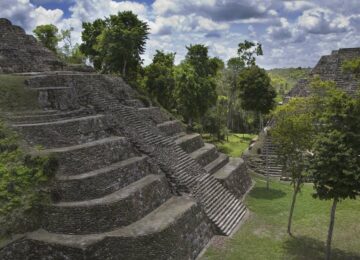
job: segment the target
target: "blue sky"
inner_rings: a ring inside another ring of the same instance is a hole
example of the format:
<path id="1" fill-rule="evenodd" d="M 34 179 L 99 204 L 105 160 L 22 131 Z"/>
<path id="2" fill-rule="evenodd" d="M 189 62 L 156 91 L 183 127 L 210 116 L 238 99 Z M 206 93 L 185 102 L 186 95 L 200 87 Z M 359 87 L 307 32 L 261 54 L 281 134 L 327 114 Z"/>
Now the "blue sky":
<path id="1" fill-rule="evenodd" d="M 0 17 L 8 18 L 15 24 L 22 26 L 29 34 L 39 24 L 53 23 L 61 29 L 74 28 L 72 36 L 74 42 L 81 42 L 81 23 L 108 16 L 119 11 L 131 10 L 150 25 L 151 33 L 143 57 L 145 65 L 150 63 L 157 48 L 166 51 L 176 52 L 176 63 L 180 62 L 186 54 L 186 46 L 190 44 L 202 43 L 208 46 L 210 55 L 220 57 L 225 61 L 231 57 L 236 56 L 237 44 L 245 39 L 262 43 L 264 50 L 264 56 L 258 59 L 258 63 L 265 68 L 309 66 L 314 66 L 321 55 L 329 54 L 334 49 L 360 46 L 360 7 L 359 0 L 349 0 L 343 1 L 335 0 L 299 1 L 264 0 L 145 0 L 138 1 L 96 0 L 0 0 Z"/>

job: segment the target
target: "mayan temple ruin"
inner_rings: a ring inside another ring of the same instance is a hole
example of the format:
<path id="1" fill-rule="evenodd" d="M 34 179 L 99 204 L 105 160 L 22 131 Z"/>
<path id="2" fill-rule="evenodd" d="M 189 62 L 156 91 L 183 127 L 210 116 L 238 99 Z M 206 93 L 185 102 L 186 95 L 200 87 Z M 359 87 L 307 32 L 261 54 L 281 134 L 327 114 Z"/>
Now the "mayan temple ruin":
<path id="1" fill-rule="evenodd" d="M 332 81 L 336 83 L 336 86 L 343 90 L 350 95 L 355 95 L 358 87 L 358 80 L 354 74 L 350 72 L 347 72 L 342 69 L 342 65 L 344 61 L 360 57 L 360 48 L 344 48 L 332 52 L 330 55 L 322 56 L 316 65 L 311 71 L 308 79 L 301 79 L 287 94 L 285 99 L 287 100 L 293 97 L 303 97 L 309 95 L 310 90 L 309 85 L 312 79 L 318 77 L 322 80 L 327 81 Z M 260 147 L 261 151 L 262 151 L 260 155 L 252 155 L 247 158 L 247 165 L 256 172 L 262 174 L 268 174 L 271 176 L 282 176 L 283 174 L 282 165 L 278 163 L 276 149 L 273 143 L 270 136 L 266 136 Z M 270 121 L 268 126 L 271 126 L 272 122 Z"/>
<path id="2" fill-rule="evenodd" d="M 0 259 L 179 259 L 195 259 L 215 234 L 228 235 L 234 232 L 248 212 L 242 201 L 243 196 L 250 188 L 252 183 L 243 160 L 239 158 L 230 158 L 216 150 L 215 146 L 204 142 L 199 134 L 186 132 L 184 125 L 162 109 L 144 103 L 138 93 L 118 77 L 86 72 L 73 71 L 37 42 L 34 37 L 25 34 L 24 30 L 5 19 L 0 19 L 0 72 L 23 77 L 28 91 L 36 94 L 40 109 L 16 114 L 2 111 L 2 115 L 11 127 L 16 130 L 31 147 L 43 147 L 38 153 L 55 155 L 59 166 L 50 187 L 52 201 L 42 207 L 42 217 L 36 230 L 29 230 L 0 248 Z"/>

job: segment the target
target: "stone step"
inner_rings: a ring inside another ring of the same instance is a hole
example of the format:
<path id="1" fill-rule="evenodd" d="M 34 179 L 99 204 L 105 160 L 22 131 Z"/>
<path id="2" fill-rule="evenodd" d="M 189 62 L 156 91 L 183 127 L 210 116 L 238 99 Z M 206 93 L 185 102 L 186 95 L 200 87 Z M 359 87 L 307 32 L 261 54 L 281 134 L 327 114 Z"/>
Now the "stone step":
<path id="1" fill-rule="evenodd" d="M 246 193 L 248 189 L 251 185 L 251 179 L 247 173 L 246 164 L 242 158 L 230 158 L 228 163 L 223 167 L 213 174 L 214 178 L 218 180 L 221 184 L 239 198 L 240 198 Z"/>
<path id="2" fill-rule="evenodd" d="M 209 164 L 209 163 L 213 161 L 218 157 L 218 153 L 215 146 L 213 144 L 205 143 L 203 147 L 200 148 L 189 154 L 193 159 L 197 161 L 201 166 L 205 166 Z"/>
<path id="3" fill-rule="evenodd" d="M 110 165 L 103 168 L 76 175 L 57 175 L 55 184 L 52 191 L 56 200 L 67 201 L 77 201 L 88 200 L 104 196 L 122 188 L 144 177 L 152 172 L 152 170 L 147 162 L 147 156 L 140 156 L 138 157 L 133 157 Z"/>
<path id="4" fill-rule="evenodd" d="M 184 126 L 179 120 L 174 120 L 170 121 L 167 121 L 163 123 L 157 124 L 157 126 L 161 132 L 168 136 L 173 136 L 177 134 L 185 131 Z"/>
<path id="5" fill-rule="evenodd" d="M 156 124 L 160 124 L 166 121 L 168 121 L 170 120 L 167 115 L 163 112 L 161 110 L 159 107 L 155 107 L 151 106 L 153 107 L 146 107 L 138 108 L 138 110 L 141 114 L 146 116 L 149 119 Z"/>
<path id="6" fill-rule="evenodd" d="M 200 134 L 194 133 L 193 134 L 189 134 L 182 136 L 175 140 L 175 143 L 181 147 L 186 153 L 191 153 L 200 148 L 204 146 L 204 143 L 202 139 Z"/>
<path id="7" fill-rule="evenodd" d="M 144 104 L 138 99 L 127 99 L 129 100 L 125 100 L 125 105 L 138 108 L 144 107 Z"/>
<path id="8" fill-rule="evenodd" d="M 230 158 L 226 155 L 222 153 L 219 153 L 218 159 L 217 157 L 214 161 L 213 161 L 209 163 L 209 164 L 205 166 L 205 170 L 209 173 L 212 174 L 214 173 L 221 168 L 226 164 L 228 163 L 229 159 Z"/>
<path id="9" fill-rule="evenodd" d="M 217 227 L 221 233 L 227 235 L 232 232 L 234 227 L 234 223 L 237 225 L 241 220 L 243 215 L 238 211 L 242 211 L 245 206 L 218 181 L 210 175 L 208 178 L 212 178 L 214 180 L 202 179 L 200 181 L 200 188 L 197 192 L 195 196 L 200 198 L 200 201 L 204 208 L 206 213 L 209 218 Z M 229 201 L 232 203 L 225 203 Z"/>
<path id="10" fill-rule="evenodd" d="M 17 124 L 13 124 L 12 127 L 19 131 L 27 142 L 33 146 L 37 146 L 39 145 L 46 148 L 53 148 L 62 147 L 80 144 L 93 141 L 111 136 L 111 127 L 112 127 L 104 115 L 98 114 L 87 116 L 48 122 L 39 123 Z"/>
<path id="11" fill-rule="evenodd" d="M 123 160 L 136 156 L 136 152 L 134 151 L 132 146 L 126 138 L 114 136 L 82 144 L 60 148 L 48 149 L 39 151 L 39 154 L 54 154 L 59 163 L 57 174 L 70 175 L 74 175 L 83 173 L 102 168 Z"/>
<path id="12" fill-rule="evenodd" d="M 7 119 L 13 123 L 17 124 L 36 123 L 48 122 L 66 119 L 86 116 L 91 115 L 95 113 L 93 109 L 84 108 L 80 108 L 80 109 L 68 111 L 64 111 L 52 110 L 50 110 L 55 112 L 49 113 L 44 113 L 38 112 L 40 113 L 26 114 L 9 115 L 8 114 Z"/>
<path id="13" fill-rule="evenodd" d="M 85 235 L 69 235 L 50 233 L 44 230 L 39 230 L 27 235 L 26 240 L 30 242 L 26 254 L 32 259 L 40 258 L 36 253 L 41 251 L 43 257 L 47 259 L 70 259 L 83 260 L 92 258 L 113 260 L 118 259 L 194 259 L 213 236 L 210 225 L 202 213 L 200 207 L 191 199 L 183 197 L 172 197 L 152 212 L 131 225 L 104 233 Z M 173 245 L 177 245 L 176 249 Z"/>
<path id="14" fill-rule="evenodd" d="M 103 197 L 86 201 L 64 202 L 57 203 L 44 206 L 44 220 L 43 227 L 50 232 L 69 234 L 85 234 L 105 232 L 119 227 L 128 225 L 135 221 L 140 219 L 162 204 L 171 196 L 165 176 L 161 175 L 155 175 L 151 174 L 123 188 Z"/>

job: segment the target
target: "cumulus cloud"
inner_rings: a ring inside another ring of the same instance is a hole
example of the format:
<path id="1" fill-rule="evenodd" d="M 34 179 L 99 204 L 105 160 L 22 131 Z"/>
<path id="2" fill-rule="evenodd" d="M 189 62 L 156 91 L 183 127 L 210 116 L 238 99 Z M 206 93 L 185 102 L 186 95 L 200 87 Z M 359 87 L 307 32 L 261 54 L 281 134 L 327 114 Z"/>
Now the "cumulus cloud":
<path id="1" fill-rule="evenodd" d="M 170 1 L 166 0 L 156 0 L 152 6 L 156 14 L 166 16 L 177 14 L 185 14 L 196 13 L 206 17 L 209 17 L 216 21 L 231 21 L 255 18 L 261 18 L 267 16 L 269 8 L 271 5 L 271 0 L 254 0 L 252 1 L 238 0 L 174 0 Z"/>
<path id="2" fill-rule="evenodd" d="M 90 21 L 94 20 L 98 18 L 103 18 L 111 14 L 115 14 L 121 11 L 131 11 L 143 18 L 146 18 L 147 10 L 146 6 L 143 4 L 131 1 L 123 1 L 119 2 L 112 0 L 77 0 L 74 5 L 69 8 L 72 14 L 71 17 L 76 18 L 82 21 Z"/>
<path id="3" fill-rule="evenodd" d="M 293 36 L 291 30 L 290 25 L 286 18 L 281 18 L 280 21 L 280 25 L 278 26 L 272 26 L 268 27 L 267 32 L 272 39 L 279 40 L 287 39 L 292 37 Z"/>
<path id="4" fill-rule="evenodd" d="M 9 18 L 12 22 L 12 23 L 23 27 L 26 31 L 30 32 L 38 25 L 52 23 L 56 23 L 60 21 L 64 14 L 62 10 L 58 9 L 51 10 L 41 7 L 37 7 L 32 4 L 29 0 L 15 0 L 13 1 L 0 1 L 0 17 Z"/>
<path id="5" fill-rule="evenodd" d="M 285 10 L 292 12 L 298 11 L 302 11 L 308 9 L 316 7 L 316 6 L 313 2 L 305 1 L 284 1 L 283 3 Z"/>
<path id="6" fill-rule="evenodd" d="M 310 33 L 317 34 L 342 33 L 349 30 L 349 19 L 341 14 L 337 14 L 329 9 L 317 8 L 306 10 L 298 19 L 298 23 L 300 27 L 301 27 Z"/>
<path id="7" fill-rule="evenodd" d="M 210 19 L 200 16 L 194 14 L 186 15 L 174 15 L 167 17 L 157 17 L 154 22 L 150 22 L 151 32 L 154 34 L 162 35 L 167 34 L 171 34 L 172 31 L 175 31 L 179 33 L 198 32 L 201 33 L 205 32 L 209 32 L 225 30 L 229 29 L 229 24 L 215 22 Z"/>

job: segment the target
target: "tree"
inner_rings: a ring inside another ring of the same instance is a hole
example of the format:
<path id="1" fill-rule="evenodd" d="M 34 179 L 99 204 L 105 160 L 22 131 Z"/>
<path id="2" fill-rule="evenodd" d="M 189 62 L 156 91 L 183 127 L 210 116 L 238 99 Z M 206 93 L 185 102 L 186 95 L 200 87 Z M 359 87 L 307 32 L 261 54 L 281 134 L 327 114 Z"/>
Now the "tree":
<path id="1" fill-rule="evenodd" d="M 311 110 L 311 104 L 307 98 L 293 98 L 286 104 L 277 108 L 272 115 L 275 123 L 270 132 L 273 142 L 277 145 L 276 148 L 279 159 L 283 166 L 283 171 L 291 174 L 291 184 L 293 187 L 293 195 L 289 215 L 287 231 L 290 236 L 291 234 L 291 229 L 292 219 L 298 192 L 300 192 L 301 186 L 305 180 L 306 176 L 306 170 L 307 166 L 306 159 L 306 155 L 311 149 L 315 134 L 314 121 L 313 114 Z"/>
<path id="2" fill-rule="evenodd" d="M 360 194 L 360 130 L 359 126 L 360 120 L 360 103 L 358 98 L 353 98 L 341 90 L 337 88 L 335 84 L 330 82 L 323 82 L 316 80 L 313 84 L 313 101 L 316 106 L 317 130 L 319 133 L 312 150 L 313 154 L 309 161 L 309 168 L 314 180 L 314 197 L 323 200 L 333 200 L 331 211 L 329 227 L 326 246 L 326 259 L 330 259 L 332 237 L 335 220 L 335 215 L 337 203 L 345 199 L 356 199 Z"/>
<path id="3" fill-rule="evenodd" d="M 247 67 L 240 72 L 238 82 L 240 90 L 239 96 L 242 102 L 241 103 L 242 108 L 249 111 L 253 111 L 257 113 L 259 117 L 260 121 L 260 130 L 263 126 L 262 119 L 262 114 L 267 114 L 275 105 L 275 101 L 276 93 L 273 87 L 271 86 L 270 79 L 265 70 L 258 67 L 259 66 L 253 65 L 255 66 Z"/>
<path id="4" fill-rule="evenodd" d="M 44 25 L 40 25 L 36 27 L 33 31 L 35 35 L 36 38 L 47 48 L 55 53 L 57 52 L 57 48 L 58 44 L 61 39 L 61 38 L 58 34 L 58 28 L 54 25 L 50 24 L 46 24 Z"/>
<path id="5" fill-rule="evenodd" d="M 208 132 L 216 137 L 218 141 L 223 140 L 224 140 L 228 133 L 228 130 L 226 126 L 226 121 L 227 109 L 228 103 L 227 105 L 228 100 L 226 96 L 218 96 L 217 100 L 216 105 L 211 108 L 206 115 L 203 121 L 204 129 Z"/>
<path id="6" fill-rule="evenodd" d="M 196 44 L 194 45 L 186 46 L 186 47 L 188 51 L 184 60 L 194 67 L 196 74 L 201 77 L 215 76 L 218 70 L 222 68 L 223 66 L 223 62 L 218 58 L 210 58 L 208 55 L 208 49 L 209 48 L 204 45 L 200 44 Z"/>
<path id="7" fill-rule="evenodd" d="M 337 203 L 345 199 L 356 199 L 356 196 L 360 196 L 360 164 L 359 153 L 349 145 L 346 134 L 336 130 L 319 135 L 313 149 L 314 155 L 310 160 L 310 167 L 314 182 L 315 193 L 314 197 L 323 200 L 331 200 L 333 201 L 331 210 L 329 227 L 326 245 L 326 259 L 330 259 L 332 237 L 335 219 L 335 215 Z"/>
<path id="8" fill-rule="evenodd" d="M 246 66 L 252 66 L 256 65 L 256 59 L 254 56 L 254 55 L 258 56 L 262 56 L 263 54 L 262 45 L 259 43 L 254 43 L 246 40 L 242 43 L 239 43 L 238 48 L 238 53 L 239 57 Z"/>
<path id="9" fill-rule="evenodd" d="M 228 86 L 228 107 L 227 124 L 230 129 L 235 129 L 235 121 L 242 122 L 243 126 L 243 131 L 245 127 L 248 128 L 248 121 L 244 119 L 248 116 L 246 113 L 241 107 L 240 105 L 242 101 L 238 98 L 240 89 L 239 82 L 239 75 L 245 68 L 256 65 L 256 60 L 255 56 L 263 55 L 261 44 L 257 43 L 257 44 L 246 40 L 243 42 L 238 44 L 238 56 L 229 59 L 227 63 L 227 68 L 224 74 L 226 82 Z M 239 123 L 237 129 L 240 129 Z"/>
<path id="10" fill-rule="evenodd" d="M 83 26 L 84 29 L 82 39 L 84 43 L 81 45 L 81 49 L 94 63 L 95 68 L 100 69 L 104 72 L 109 73 L 120 73 L 126 80 L 133 80 L 137 77 L 138 69 L 142 62 L 140 55 L 144 53 L 145 49 L 145 44 L 148 37 L 149 29 L 147 23 L 138 19 L 138 16 L 129 11 L 123 11 L 125 12 L 120 12 L 116 15 L 111 15 L 103 20 L 100 19 L 96 20 L 92 23 L 84 23 Z"/>
<path id="11" fill-rule="evenodd" d="M 172 109 L 175 105 L 174 94 L 175 86 L 174 65 L 175 53 L 166 53 L 157 50 L 154 56 L 152 64 L 145 68 L 146 83 L 146 87 L 148 91 L 152 96 L 156 98 L 159 103 L 168 110 Z"/>
<path id="12" fill-rule="evenodd" d="M 80 46 L 80 51 L 86 55 L 90 60 L 93 64 L 95 69 L 97 70 L 101 70 L 102 66 L 102 58 L 99 51 L 97 47 L 98 43 L 98 38 L 106 26 L 106 24 L 105 20 L 100 19 L 96 19 L 93 23 L 87 23 L 85 21 L 82 25 L 83 29 L 82 34 L 82 43 Z"/>
<path id="13" fill-rule="evenodd" d="M 209 77 L 201 77 L 197 74 L 195 69 L 190 63 L 185 62 L 176 68 L 176 86 L 175 95 L 178 106 L 180 112 L 183 116 L 186 122 L 192 125 L 194 119 L 198 119 L 204 115 L 208 109 L 210 107 L 215 104 L 217 98 L 216 91 L 216 86 L 213 78 Z"/>

